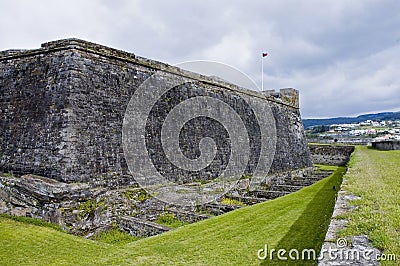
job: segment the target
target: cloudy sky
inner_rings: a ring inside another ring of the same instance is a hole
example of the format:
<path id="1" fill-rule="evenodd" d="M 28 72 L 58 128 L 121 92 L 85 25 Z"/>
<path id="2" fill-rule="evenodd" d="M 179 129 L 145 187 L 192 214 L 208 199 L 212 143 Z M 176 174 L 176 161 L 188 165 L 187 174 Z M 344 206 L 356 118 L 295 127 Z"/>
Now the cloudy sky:
<path id="1" fill-rule="evenodd" d="M 247 74 L 261 87 L 261 52 L 270 53 L 264 60 L 264 89 L 274 89 L 293 87 L 300 90 L 302 118 L 316 118 L 340 116 L 351 116 L 363 113 L 386 111 L 400 111 L 400 1 L 396 0 L 325 0 L 267 0 L 244 1 L 226 0 L 203 1 L 99 0 L 80 1 L 76 0 L 63 1 L 51 0 L 39 1 L 1 0 L 0 33 L 0 50 L 23 48 L 38 48 L 42 42 L 71 37 L 80 38 L 131 52 L 139 55 L 171 64 L 175 64 L 190 60 L 210 60 L 227 64 Z"/>

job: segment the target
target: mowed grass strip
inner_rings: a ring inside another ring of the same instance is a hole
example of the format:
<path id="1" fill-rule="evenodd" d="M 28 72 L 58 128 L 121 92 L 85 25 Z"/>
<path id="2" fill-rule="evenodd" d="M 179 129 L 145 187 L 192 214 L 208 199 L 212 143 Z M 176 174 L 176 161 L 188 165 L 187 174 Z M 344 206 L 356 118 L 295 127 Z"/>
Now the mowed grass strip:
<path id="1" fill-rule="evenodd" d="M 336 190 L 339 186 L 346 168 L 340 167 L 329 177 L 299 191 L 280 198 L 244 208 L 194 224 L 187 225 L 160 235 L 140 240 L 124 245 L 111 245 L 84 239 L 51 229 L 23 223 L 0 217 L 0 265 L 255 265 L 280 263 L 279 261 L 259 260 L 256 252 L 267 244 L 269 248 L 295 248 L 300 250 L 304 249 L 315 248 L 318 255 L 332 213 Z M 302 262 L 302 265 L 308 264 L 315 265 L 315 261 Z M 288 261 L 285 263 L 295 265 L 300 262 Z"/>
<path id="2" fill-rule="evenodd" d="M 98 242 L 92 241 L 56 230 L 52 228 L 19 222 L 8 218 L 0 217 L 0 265 L 92 265 L 96 265 L 99 257 L 103 257 L 108 255 L 110 251 L 107 247 L 111 246 Z"/>
<path id="3" fill-rule="evenodd" d="M 351 160 L 349 170 L 345 177 L 346 182 L 344 189 L 362 198 L 351 203 L 360 207 L 358 209 L 347 214 L 343 217 L 349 220 L 348 226 L 342 233 L 343 236 L 347 236 L 365 234 L 369 237 L 373 245 L 381 250 L 386 254 L 395 254 L 398 261 L 381 261 L 381 265 L 399 265 L 400 255 L 400 151 L 382 151 L 376 150 L 363 146 L 356 147 L 355 153 Z"/>

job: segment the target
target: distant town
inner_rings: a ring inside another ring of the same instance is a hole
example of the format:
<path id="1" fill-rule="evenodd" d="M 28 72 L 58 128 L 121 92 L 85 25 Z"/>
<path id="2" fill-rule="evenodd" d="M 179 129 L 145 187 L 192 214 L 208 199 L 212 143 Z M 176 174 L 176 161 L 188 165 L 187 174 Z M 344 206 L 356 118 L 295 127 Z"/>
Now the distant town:
<path id="1" fill-rule="evenodd" d="M 400 141 L 400 119 L 395 120 L 390 120 L 380 121 L 366 120 L 362 122 L 341 124 L 321 125 L 312 126 L 306 129 L 306 135 L 310 142 L 323 142 L 327 143 L 332 142 L 346 143 L 363 144 L 367 144 L 376 141 L 384 141 L 395 140 Z"/>

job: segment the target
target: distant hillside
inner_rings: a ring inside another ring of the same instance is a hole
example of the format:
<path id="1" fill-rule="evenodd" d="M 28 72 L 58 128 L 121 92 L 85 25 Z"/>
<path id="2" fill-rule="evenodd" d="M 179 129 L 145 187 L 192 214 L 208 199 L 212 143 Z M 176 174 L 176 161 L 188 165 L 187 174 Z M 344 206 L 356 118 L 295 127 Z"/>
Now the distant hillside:
<path id="1" fill-rule="evenodd" d="M 341 117 L 325 119 L 303 119 L 303 124 L 305 128 L 307 128 L 318 125 L 322 125 L 343 124 L 357 123 L 362 122 L 368 120 L 377 120 L 381 121 L 388 120 L 400 120 L 400 112 L 382 112 L 384 113 L 370 114 L 366 114 L 355 117 Z"/>

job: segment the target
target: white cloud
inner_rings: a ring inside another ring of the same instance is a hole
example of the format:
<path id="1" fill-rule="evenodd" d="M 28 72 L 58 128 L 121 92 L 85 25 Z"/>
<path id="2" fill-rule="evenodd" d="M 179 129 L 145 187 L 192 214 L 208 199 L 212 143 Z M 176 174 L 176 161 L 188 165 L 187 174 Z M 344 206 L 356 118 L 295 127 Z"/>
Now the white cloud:
<path id="1" fill-rule="evenodd" d="M 321 117 L 356 114 L 365 112 L 400 109 L 399 69 L 400 21 L 400 2 L 395 0 L 348 0 L 325 1 L 312 0 L 240 1 L 231 0 L 213 1 L 190 1 L 98 0 L 78 1 L 47 0 L 41 1 L 15 0 L 1 2 L 0 32 L 1 36 L 0 49 L 37 48 L 42 42 L 69 37 L 76 37 L 122 49 L 147 57 L 173 64 L 189 60 L 204 60 L 219 61 L 239 69 L 261 84 L 261 52 L 268 51 L 269 55 L 265 60 L 264 88 L 296 87 L 301 91 L 301 110 L 304 117 Z"/>
<path id="2" fill-rule="evenodd" d="M 246 67 L 253 51 L 253 39 L 248 33 L 244 31 L 238 32 L 233 32 L 223 36 L 221 40 L 213 46 L 206 48 L 203 52 L 204 58 L 210 60 L 214 60 L 226 63 L 227 64 L 234 64 L 241 68 Z"/>
<path id="3" fill-rule="evenodd" d="M 302 112 L 306 116 L 320 116 L 324 117 L 333 116 L 353 115 L 358 113 L 380 111 L 385 109 L 392 110 L 398 108 L 400 111 L 400 77 L 397 73 L 400 68 L 400 46 L 396 46 L 362 59 L 352 59 L 332 66 L 319 72 L 304 72 L 293 78 L 302 87 L 303 109 L 308 113 Z"/>

